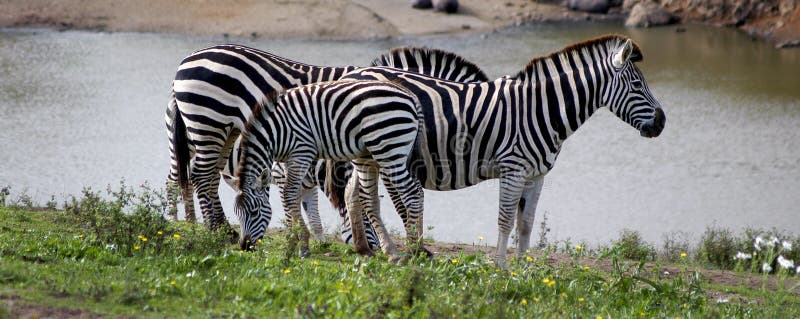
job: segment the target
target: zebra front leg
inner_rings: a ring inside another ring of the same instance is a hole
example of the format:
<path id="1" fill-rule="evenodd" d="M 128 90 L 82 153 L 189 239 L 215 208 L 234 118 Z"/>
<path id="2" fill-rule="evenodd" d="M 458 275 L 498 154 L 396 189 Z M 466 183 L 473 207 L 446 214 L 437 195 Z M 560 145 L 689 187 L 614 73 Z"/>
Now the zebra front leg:
<path id="1" fill-rule="evenodd" d="M 544 176 L 538 176 L 528 181 L 522 193 L 518 204 L 517 217 L 517 236 L 518 242 L 517 253 L 520 258 L 528 254 L 528 250 L 530 246 L 530 240 L 535 214 L 536 208 L 543 184 L 543 180 Z"/>
<path id="2" fill-rule="evenodd" d="M 360 197 L 359 177 L 357 173 L 352 174 L 345 189 L 345 197 L 347 214 L 344 217 L 346 224 L 343 230 L 343 235 L 347 235 L 348 228 L 350 233 L 350 238 L 354 246 L 354 249 L 359 255 L 374 256 L 374 253 L 365 237 L 365 228 L 363 223 L 351 222 L 360 220 L 360 216 L 365 214 L 363 206 Z M 347 242 L 347 238 L 344 238 L 345 242 Z"/>
<path id="3" fill-rule="evenodd" d="M 499 230 L 496 254 L 494 259 L 497 266 L 503 268 L 507 268 L 506 257 L 506 253 L 508 246 L 508 240 L 512 229 L 514 225 L 514 217 L 521 194 L 525 185 L 525 179 L 521 176 L 514 173 L 505 174 L 500 177 L 499 198 L 499 209 L 498 224 Z"/>
<path id="4" fill-rule="evenodd" d="M 358 161 L 354 161 L 359 184 L 359 194 L 364 212 L 368 216 L 378 238 L 382 251 L 389 257 L 389 261 L 394 262 L 400 260 L 400 255 L 398 250 L 383 222 L 380 212 L 380 204 L 378 194 L 378 168 L 374 166 L 374 163 L 366 163 Z M 351 214 L 351 219 L 356 218 L 355 215 Z"/>
<path id="5" fill-rule="evenodd" d="M 299 257 L 304 258 L 310 256 L 309 241 L 310 234 L 301 214 L 300 207 L 300 191 L 303 179 L 306 175 L 311 164 L 315 158 L 315 154 L 302 153 L 299 155 L 292 155 L 286 163 L 286 181 L 282 193 L 282 199 L 285 211 L 288 213 L 289 221 L 290 244 L 289 249 L 294 250 L 295 244 L 299 242 Z"/>

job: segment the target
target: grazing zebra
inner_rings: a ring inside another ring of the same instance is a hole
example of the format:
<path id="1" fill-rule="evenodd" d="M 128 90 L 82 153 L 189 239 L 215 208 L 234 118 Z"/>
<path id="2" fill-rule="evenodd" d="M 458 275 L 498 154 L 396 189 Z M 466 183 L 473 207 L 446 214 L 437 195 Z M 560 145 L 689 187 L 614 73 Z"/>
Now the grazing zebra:
<path id="1" fill-rule="evenodd" d="M 171 163 L 167 183 L 171 218 L 177 218 L 176 198 L 178 189 L 175 184 L 180 182 L 187 220 L 194 221 L 194 207 L 192 195 L 196 189 L 205 223 L 212 229 L 228 225 L 218 195 L 219 173 L 226 168 L 226 160 L 232 152 L 237 153 L 233 146 L 251 113 L 251 108 L 268 95 L 290 88 L 311 83 L 334 80 L 356 67 L 326 67 L 303 64 L 255 49 L 236 45 L 220 45 L 193 52 L 181 62 L 172 85 L 172 91 L 165 118 L 169 138 Z M 372 65 L 384 65 L 445 78 L 454 81 L 486 81 L 486 76 L 478 67 L 466 60 L 452 53 L 434 49 L 412 47 L 395 49 L 375 60 Z M 184 127 L 173 126 L 173 118 L 178 115 L 183 117 Z M 234 176 L 233 165 L 227 165 L 227 176 Z M 338 207 L 341 215 L 345 216 L 344 207 Z M 335 166 L 350 165 L 336 162 Z M 309 192 L 309 196 L 314 196 L 315 192 Z"/>
<path id="2" fill-rule="evenodd" d="M 422 189 L 417 180 L 412 177 L 407 166 L 421 123 L 418 105 L 415 96 L 403 88 L 387 82 L 375 81 L 338 81 L 312 84 L 288 90 L 275 99 L 268 98 L 261 107 L 256 108 L 242 135 L 241 156 L 238 168 L 238 183 L 235 210 L 241 226 L 240 245 L 244 251 L 263 236 L 271 218 L 271 208 L 268 194 L 273 162 L 279 161 L 285 162 L 286 181 L 282 193 L 283 204 L 290 217 L 290 225 L 300 223 L 300 256 L 308 255 L 308 231 L 300 214 L 299 203 L 300 187 L 311 166 L 317 159 L 354 160 L 361 165 L 377 166 L 385 183 L 395 190 L 399 201 L 398 212 L 408 216 L 406 230 L 413 229 L 422 209 Z M 354 231 L 364 232 L 358 228 L 362 223 L 354 222 Z M 389 256 L 397 256 L 397 251 L 389 251 Z M 412 232 L 408 239 L 416 241 Z"/>
<path id="3" fill-rule="evenodd" d="M 518 252 L 521 256 L 528 249 L 535 209 L 542 186 L 542 178 L 553 166 L 564 141 L 599 108 L 606 107 L 619 118 L 638 130 L 644 137 L 657 137 L 664 128 L 665 116 L 658 102 L 652 95 L 636 62 L 642 59 L 642 52 L 630 39 L 620 36 L 605 36 L 569 46 L 547 56 L 535 58 L 518 74 L 483 83 L 456 83 L 386 68 L 367 68 L 354 71 L 342 78 L 389 80 L 414 92 L 420 100 L 424 122 L 422 143 L 412 169 L 424 188 L 434 190 L 452 190 L 464 188 L 489 179 L 500 178 L 499 231 L 495 261 L 499 266 L 505 266 L 505 253 L 516 212 Z M 357 196 L 374 226 L 379 232 L 381 220 L 374 212 L 379 209 L 374 199 L 377 193 L 375 180 L 361 181 L 353 184 L 358 191 L 349 186 L 346 197 Z M 395 202 L 393 189 L 386 187 Z"/>

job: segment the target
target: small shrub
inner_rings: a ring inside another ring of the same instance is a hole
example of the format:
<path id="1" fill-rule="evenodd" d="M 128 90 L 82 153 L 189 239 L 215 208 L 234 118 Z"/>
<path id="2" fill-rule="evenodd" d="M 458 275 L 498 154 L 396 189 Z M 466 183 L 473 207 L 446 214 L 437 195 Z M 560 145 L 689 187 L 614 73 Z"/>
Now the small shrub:
<path id="1" fill-rule="evenodd" d="M 621 257 L 634 260 L 653 260 L 656 254 L 654 247 L 643 240 L 639 232 L 627 229 L 623 229 L 620 234 L 620 238 L 612 244 L 612 249 L 618 252 Z"/>
<path id="2" fill-rule="evenodd" d="M 736 263 L 733 258 L 742 247 L 741 241 L 736 239 L 730 230 L 725 228 L 721 228 L 716 226 L 709 226 L 702 235 L 696 256 L 697 260 L 722 269 L 733 269 Z"/>
<path id="3" fill-rule="evenodd" d="M 659 258 L 672 262 L 682 260 L 682 254 L 688 253 L 690 249 L 689 239 L 689 234 L 682 231 L 674 231 L 663 235 L 663 243 L 662 250 L 659 254 Z"/>

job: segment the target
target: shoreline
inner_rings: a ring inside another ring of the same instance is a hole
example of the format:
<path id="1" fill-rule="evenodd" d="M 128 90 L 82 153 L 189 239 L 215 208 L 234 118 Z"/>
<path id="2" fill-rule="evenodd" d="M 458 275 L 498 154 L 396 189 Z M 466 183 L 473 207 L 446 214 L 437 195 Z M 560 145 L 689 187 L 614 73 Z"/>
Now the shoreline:
<path id="1" fill-rule="evenodd" d="M 465 34 L 473 32 L 492 32 L 515 26 L 554 23 L 581 23 L 591 21 L 611 21 L 623 23 L 625 15 L 616 10 L 606 14 L 595 14 L 569 10 L 556 1 L 505 0 L 501 2 L 477 0 L 461 0 L 458 13 L 452 14 L 411 8 L 409 1 L 355 0 L 299 0 L 295 1 L 269 0 L 264 1 L 248 0 L 209 1 L 173 0 L 162 1 L 156 0 L 125 1 L 112 3 L 82 0 L 29 0 L 0 3 L 0 28 L 42 28 L 60 31 L 71 30 L 83 30 L 91 32 L 134 32 L 242 38 L 267 38 L 284 39 L 289 38 L 345 40 L 350 39 L 381 39 L 402 36 L 445 34 Z M 759 18 L 733 26 L 721 17 L 700 18 L 693 12 L 674 8 L 683 22 L 704 24 L 719 27 L 733 28 L 779 47 L 800 46 L 800 6 L 784 19 L 775 23 L 773 18 Z"/>

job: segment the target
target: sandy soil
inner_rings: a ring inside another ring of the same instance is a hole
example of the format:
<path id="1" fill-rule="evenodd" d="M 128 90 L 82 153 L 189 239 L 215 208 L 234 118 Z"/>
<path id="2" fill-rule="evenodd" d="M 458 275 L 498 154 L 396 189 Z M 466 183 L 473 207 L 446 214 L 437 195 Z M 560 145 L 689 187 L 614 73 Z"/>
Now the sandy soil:
<path id="1" fill-rule="evenodd" d="M 202 35 L 215 35 L 226 34 L 234 36 L 363 38 L 415 34 L 447 33 L 474 30 L 487 30 L 525 22 L 539 21 L 601 19 L 607 17 L 570 11 L 553 2 L 534 2 L 527 0 L 488 1 L 484 0 L 461 0 L 459 13 L 453 14 L 413 9 L 406 0 L 223 0 L 142 0 L 132 1 L 54 0 L 0 0 L 0 27 L 36 27 L 114 31 L 160 32 Z"/>

